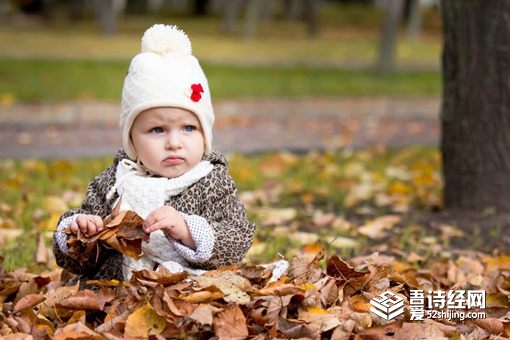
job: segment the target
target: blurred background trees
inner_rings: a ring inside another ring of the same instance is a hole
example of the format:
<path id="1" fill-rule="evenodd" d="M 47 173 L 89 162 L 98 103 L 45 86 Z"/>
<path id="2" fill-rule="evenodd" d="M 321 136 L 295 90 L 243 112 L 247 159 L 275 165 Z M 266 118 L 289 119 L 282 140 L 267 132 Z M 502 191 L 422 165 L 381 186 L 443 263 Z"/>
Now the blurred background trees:
<path id="1" fill-rule="evenodd" d="M 335 4 L 356 4 L 366 6 L 367 9 L 377 9 L 380 13 L 379 47 L 378 56 L 373 65 L 382 73 L 392 73 L 395 69 L 395 50 L 399 30 L 405 25 L 408 39 L 416 39 L 421 32 L 423 8 L 438 8 L 438 0 L 74 0 L 70 1 L 58 0 L 0 0 L 0 9 L 4 14 L 19 11 L 28 15 L 41 17 L 50 22 L 62 19 L 62 12 L 71 22 L 94 18 L 105 35 L 117 34 L 119 19 L 131 16 L 150 15 L 170 13 L 179 13 L 190 16 L 211 17 L 221 17 L 221 26 L 217 28 L 225 34 L 253 38 L 260 24 L 269 25 L 276 20 L 301 22 L 310 37 L 314 37 L 320 32 L 321 24 L 318 13 L 321 6 Z"/>
<path id="2" fill-rule="evenodd" d="M 0 76 L 0 96 L 4 87 L 3 102 L 12 102 L 14 98 L 51 98 L 46 88 L 38 83 L 29 88 L 36 76 L 59 90 L 76 86 L 76 75 L 66 78 L 50 78 L 50 67 L 55 73 L 64 68 L 62 64 L 44 61 L 20 64 L 17 51 L 9 53 L 22 34 L 36 36 L 36 31 L 19 32 L 8 25 L 34 17 L 52 30 L 44 45 L 35 53 L 30 39 L 24 52 L 59 58 L 63 55 L 81 58 L 96 56 L 126 60 L 138 50 L 137 39 L 150 22 L 184 23 L 196 39 L 201 39 L 194 50 L 207 67 L 216 87 L 214 94 L 237 96 L 245 95 L 282 97 L 341 96 L 439 96 L 439 74 L 443 71 L 442 144 L 445 185 L 445 203 L 447 207 L 468 209 L 489 207 L 504 211 L 510 207 L 505 192 L 510 161 L 506 153 L 510 147 L 506 131 L 508 100 L 508 27 L 505 23 L 510 10 L 508 0 L 495 0 L 487 3 L 482 0 L 457 1 L 443 0 L 439 9 L 439 0 L 101 0 L 0 0 L 0 18 L 5 29 L 0 36 L 5 42 L 3 50 L 6 71 Z M 112 77 L 123 72 L 125 64 L 105 64 L 103 59 L 103 68 L 88 81 L 93 84 L 54 98 L 117 98 L 118 90 L 113 86 L 121 81 Z M 82 81 L 99 62 L 94 61 L 94 66 L 80 60 L 72 65 Z M 81 36 L 80 45 L 75 34 L 83 27 L 93 27 L 93 34 Z M 23 82 L 19 71 L 11 72 L 18 64 L 22 70 L 34 65 L 34 71 L 27 71 Z M 444 69 L 438 67 L 444 37 Z M 67 27 L 79 27 L 57 42 Z M 57 53 L 51 54 L 52 45 L 67 45 Z M 84 88 L 103 90 L 100 95 L 90 95 Z M 17 92 L 17 82 L 24 84 L 23 91 Z M 262 70 L 254 64 L 268 66 Z M 64 87 L 60 79 L 68 81 Z M 108 39 L 120 36 L 120 40 Z M 237 59 L 229 58 L 235 53 Z"/>

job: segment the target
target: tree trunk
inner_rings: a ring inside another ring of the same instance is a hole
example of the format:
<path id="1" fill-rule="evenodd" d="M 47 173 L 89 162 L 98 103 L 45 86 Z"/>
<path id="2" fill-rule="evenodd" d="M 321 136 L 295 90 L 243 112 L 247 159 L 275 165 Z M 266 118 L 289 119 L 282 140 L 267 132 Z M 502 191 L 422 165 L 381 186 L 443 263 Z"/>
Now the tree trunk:
<path id="1" fill-rule="evenodd" d="M 392 73 L 395 68 L 395 55 L 396 45 L 402 9 L 403 0 L 383 0 L 383 8 L 384 12 L 380 38 L 380 45 L 379 56 L 377 66 L 377 70 L 382 73 Z"/>
<path id="2" fill-rule="evenodd" d="M 318 1 L 316 0 L 304 0 L 304 11 L 305 19 L 307 26 L 308 34 L 310 37 L 314 37 L 317 35 L 318 29 L 317 11 Z"/>
<path id="3" fill-rule="evenodd" d="M 228 33 L 233 33 L 235 30 L 241 5 L 241 0 L 223 0 L 222 29 L 223 32 Z"/>
<path id="4" fill-rule="evenodd" d="M 95 0 L 94 4 L 95 4 L 96 15 L 98 18 L 103 32 L 107 35 L 114 35 L 117 31 L 117 19 L 120 14 L 125 10 L 126 4 L 126 0 Z"/>
<path id="5" fill-rule="evenodd" d="M 209 8 L 209 0 L 195 0 L 194 3 L 194 9 L 193 11 L 194 15 L 199 16 L 205 16 L 208 14 Z"/>
<path id="6" fill-rule="evenodd" d="M 407 35 L 409 39 L 415 40 L 418 38 L 421 32 L 422 24 L 422 8 L 420 0 L 408 0 L 407 3 L 408 9 L 408 13 L 406 21 L 407 31 Z"/>
<path id="7" fill-rule="evenodd" d="M 443 97 L 441 117 L 442 128 L 441 147 L 443 160 L 444 194 L 445 208 L 452 210 L 468 210 L 480 212 L 485 209 L 494 209 L 498 212 L 510 213 L 510 20 L 510 0 L 443 0 L 442 5 L 444 46 L 443 53 Z"/>
<path id="8" fill-rule="evenodd" d="M 252 38 L 255 34 L 258 22 L 260 18 L 260 14 L 263 3 L 264 0 L 249 0 L 246 9 L 244 21 L 244 38 Z"/>

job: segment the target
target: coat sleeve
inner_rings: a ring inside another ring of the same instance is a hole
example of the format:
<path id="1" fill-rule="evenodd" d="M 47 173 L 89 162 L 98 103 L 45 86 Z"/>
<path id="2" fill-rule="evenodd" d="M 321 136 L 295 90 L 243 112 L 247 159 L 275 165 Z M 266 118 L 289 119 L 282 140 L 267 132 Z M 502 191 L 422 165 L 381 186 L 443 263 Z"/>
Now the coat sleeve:
<path id="1" fill-rule="evenodd" d="M 212 181 L 206 181 L 203 187 L 198 188 L 202 196 L 202 208 L 201 216 L 207 220 L 213 231 L 215 239 L 213 250 L 210 259 L 202 263 L 196 263 L 195 266 L 205 269 L 214 269 L 219 267 L 239 264 L 243 259 L 251 246 L 253 241 L 256 226 L 248 221 L 245 208 L 243 204 L 238 197 L 237 192 L 237 187 L 224 166 L 218 166 L 211 173 Z"/>
<path id="2" fill-rule="evenodd" d="M 67 254 L 58 244 L 57 237 L 62 238 L 62 233 L 56 231 L 54 236 L 53 249 L 57 264 L 61 267 L 75 274 L 81 275 L 87 278 L 100 278 L 99 274 L 105 267 L 112 266 L 119 268 L 119 273 L 121 273 L 121 263 L 116 264 L 117 261 L 122 261 L 121 254 L 114 250 L 105 248 L 100 246 L 97 253 L 92 254 L 90 258 L 84 262 L 80 262 Z M 106 169 L 103 173 L 96 177 L 89 183 L 85 198 L 80 208 L 67 211 L 61 217 L 59 221 L 58 226 L 62 227 L 64 223 L 69 223 L 75 214 L 88 214 L 97 215 L 103 218 L 107 216 L 111 211 L 111 204 L 115 197 L 110 200 L 106 199 L 107 191 L 113 186 L 115 179 L 116 160 L 113 165 Z M 115 272 L 111 275 L 106 275 L 106 278 L 120 278 Z"/>

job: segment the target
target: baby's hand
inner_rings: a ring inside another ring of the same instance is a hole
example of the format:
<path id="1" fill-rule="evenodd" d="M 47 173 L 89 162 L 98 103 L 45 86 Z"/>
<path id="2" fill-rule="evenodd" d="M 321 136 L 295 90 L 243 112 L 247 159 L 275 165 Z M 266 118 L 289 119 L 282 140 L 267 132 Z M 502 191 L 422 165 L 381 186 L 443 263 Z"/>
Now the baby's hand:
<path id="1" fill-rule="evenodd" d="M 79 229 L 85 236 L 89 237 L 96 234 L 104 229 L 103 221 L 101 217 L 97 215 L 78 214 L 75 219 L 70 226 L 71 231 L 75 234 L 77 234 Z"/>
<path id="2" fill-rule="evenodd" d="M 164 206 L 152 211 L 146 218 L 143 226 L 145 233 L 150 233 L 157 230 L 161 230 L 174 239 L 181 242 L 183 244 L 192 249 L 196 248 L 187 224 L 179 212 L 174 208 L 170 206 Z"/>

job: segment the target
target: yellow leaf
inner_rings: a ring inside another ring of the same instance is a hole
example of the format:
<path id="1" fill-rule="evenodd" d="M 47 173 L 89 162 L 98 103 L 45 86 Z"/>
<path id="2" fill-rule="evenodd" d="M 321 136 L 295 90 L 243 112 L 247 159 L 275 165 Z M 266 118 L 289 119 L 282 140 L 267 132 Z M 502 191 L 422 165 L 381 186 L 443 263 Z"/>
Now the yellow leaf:
<path id="1" fill-rule="evenodd" d="M 297 231 L 289 235 L 289 238 L 293 241 L 298 243 L 301 245 L 305 245 L 314 244 L 318 242 L 319 240 L 319 234 L 315 233 Z"/>
<path id="2" fill-rule="evenodd" d="M 45 225 L 45 230 L 51 231 L 56 229 L 56 227 L 60 219 L 61 215 L 61 213 L 57 212 L 52 212 L 50 215 L 50 216 Z"/>
<path id="3" fill-rule="evenodd" d="M 149 304 L 145 304 L 137 309 L 127 317 L 125 328 L 125 335 L 129 337 L 140 337 L 147 338 L 150 333 L 154 333 L 158 334 L 162 332 L 166 326 L 166 322 L 165 318 L 157 314 L 154 310 Z"/>
<path id="4" fill-rule="evenodd" d="M 365 313 L 370 311 L 371 305 L 363 296 L 359 295 L 354 295 L 349 301 L 349 305 L 352 310 L 356 312 Z"/>
<path id="5" fill-rule="evenodd" d="M 264 242 L 254 244 L 249 250 L 246 256 L 248 258 L 255 258 L 258 256 L 260 256 L 266 252 L 267 244 Z"/>
<path id="6" fill-rule="evenodd" d="M 392 229 L 395 225 L 401 221 L 401 217 L 397 215 L 384 215 L 366 223 L 357 230 L 362 235 L 366 236 L 370 238 L 375 239 L 381 238 L 385 236 L 385 230 Z"/>
<path id="7" fill-rule="evenodd" d="M 65 201 L 60 197 L 52 195 L 50 195 L 43 198 L 43 207 L 51 213 L 62 213 L 69 209 Z"/>
<path id="8" fill-rule="evenodd" d="M 0 106 L 8 107 L 13 105 L 16 99 L 14 94 L 7 92 L 9 93 L 4 93 L 0 94 Z"/>
<path id="9" fill-rule="evenodd" d="M 308 309 L 309 314 L 310 313 L 317 314 L 332 314 L 327 310 L 325 310 L 321 308 L 316 307 L 312 307 Z"/>
<path id="10" fill-rule="evenodd" d="M 388 189 L 389 193 L 395 195 L 400 195 L 407 194 L 411 192 L 411 188 L 407 185 L 401 182 L 394 182 Z"/>
<path id="11" fill-rule="evenodd" d="M 250 296 L 244 291 L 250 288 L 250 282 L 245 278 L 236 274 L 232 271 L 228 270 L 220 273 L 218 277 L 196 276 L 191 278 L 198 283 L 200 287 L 212 287 L 217 288 L 224 294 L 223 299 L 227 302 L 241 304 L 246 303 L 250 301 Z"/>
<path id="12" fill-rule="evenodd" d="M 23 233 L 23 229 L 10 229 L 0 228 L 0 246 L 7 244 L 14 239 L 18 237 Z"/>
<path id="13" fill-rule="evenodd" d="M 262 208 L 255 210 L 260 217 L 264 224 L 269 225 L 279 225 L 284 224 L 296 218 L 297 214 L 297 210 L 294 208 L 273 208 L 265 207 L 267 208 Z"/>
<path id="14" fill-rule="evenodd" d="M 505 270 L 510 270 L 510 256 L 500 256 L 498 257 L 487 258 L 483 260 L 486 263 L 487 267 L 487 271 L 491 271 L 496 269 Z"/>
<path id="15" fill-rule="evenodd" d="M 306 291 L 307 290 L 317 290 L 317 287 L 313 284 L 309 282 L 305 283 L 300 286 L 300 290 L 301 289 Z"/>
<path id="16" fill-rule="evenodd" d="M 331 240 L 331 241 L 327 243 L 332 247 L 338 249 L 351 248 L 355 248 L 359 247 L 359 242 L 352 238 L 344 237 L 335 237 L 335 238 Z"/>
<path id="17" fill-rule="evenodd" d="M 489 308 L 505 308 L 509 307 L 510 303 L 508 298 L 509 297 L 504 294 L 500 293 L 495 293 L 497 294 L 487 294 L 486 299 L 486 306 Z"/>

